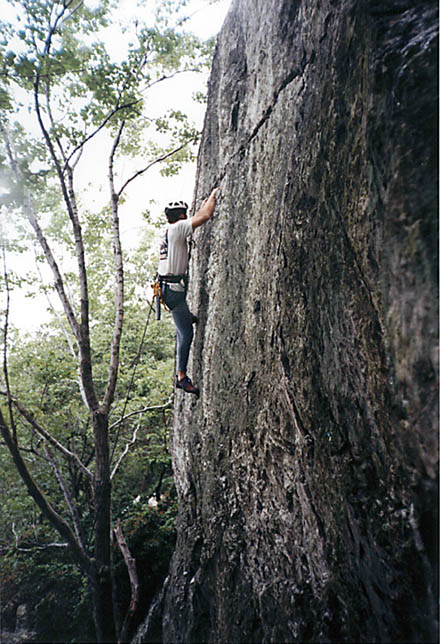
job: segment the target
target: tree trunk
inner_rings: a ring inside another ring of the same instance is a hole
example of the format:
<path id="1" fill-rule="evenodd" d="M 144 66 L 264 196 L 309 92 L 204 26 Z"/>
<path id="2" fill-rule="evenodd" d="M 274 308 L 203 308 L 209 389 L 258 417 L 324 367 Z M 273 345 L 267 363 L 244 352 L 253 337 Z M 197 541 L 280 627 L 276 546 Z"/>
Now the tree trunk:
<path id="1" fill-rule="evenodd" d="M 93 616 L 96 634 L 97 643 L 105 643 L 114 644 L 117 640 L 114 623 L 112 601 L 112 588 L 110 574 L 110 568 L 106 569 L 101 568 L 101 573 L 97 570 L 94 578 L 91 584 L 92 588 Z"/>
<path id="2" fill-rule="evenodd" d="M 93 591 L 94 616 L 96 632 L 98 642 L 116 642 L 116 636 L 113 618 L 112 595 L 111 564 L 111 489 L 108 440 L 108 415 L 96 410 L 93 415 L 96 455 L 95 492 L 95 524 L 94 545 L 95 573 L 92 581 Z"/>

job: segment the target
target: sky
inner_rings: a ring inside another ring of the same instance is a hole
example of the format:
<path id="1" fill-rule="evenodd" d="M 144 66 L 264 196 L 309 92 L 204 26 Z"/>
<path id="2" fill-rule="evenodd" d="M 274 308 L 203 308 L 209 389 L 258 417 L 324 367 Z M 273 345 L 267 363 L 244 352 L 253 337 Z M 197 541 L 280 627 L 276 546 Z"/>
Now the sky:
<path id="1" fill-rule="evenodd" d="M 191 204 L 195 178 L 195 163 L 187 165 L 176 177 L 162 177 L 158 168 L 153 168 L 133 183 L 126 194 L 126 201 L 121 210 L 121 236 L 124 249 L 134 247 L 146 225 L 141 212 L 148 207 L 154 220 L 162 218 L 164 205 L 172 200 L 183 200 Z M 192 95 L 196 90 L 204 90 L 209 75 L 182 74 L 174 79 L 158 85 L 154 95 L 150 97 L 150 103 L 156 109 L 172 105 L 186 112 L 200 130 L 203 124 L 205 105 L 195 104 L 192 100 Z M 203 38 L 215 36 L 220 29 L 232 0 L 221 0 L 213 5 L 207 0 L 190 0 L 186 13 L 192 16 L 187 25 L 188 30 Z M 26 296 L 26 290 L 19 291 L 15 289 L 11 295 L 10 322 L 15 326 L 27 331 L 35 331 L 48 317 L 48 303 L 44 296 L 30 298 Z M 89 179 L 92 167 L 95 178 L 97 168 L 101 166 L 98 150 L 100 146 L 91 146 L 95 149 L 82 159 L 78 175 L 78 185 L 83 192 L 87 192 L 87 204 L 99 210 L 107 200 L 105 193 L 100 189 L 99 180 L 92 185 Z M 137 0 L 119 0 L 118 9 L 128 24 L 134 20 L 137 12 Z M 110 30 L 108 34 L 109 49 L 115 58 L 123 57 L 123 42 L 120 32 L 115 33 Z M 19 257 L 20 269 L 32 270 L 35 265 L 34 251 Z M 6 0 L 0 0 L 0 14 L 3 20 L 13 16 L 11 3 Z M 139 166 L 127 161 L 122 167 L 121 180 L 131 175 Z M 51 281 L 51 275 L 48 269 L 44 269 L 42 276 L 45 282 Z M 105 163 L 102 168 L 102 184 L 106 181 L 107 168 Z M 60 310 L 61 304 L 52 296 L 52 303 Z M 84 0 L 92 7 L 100 0 Z M 8 256 L 8 264 L 12 265 L 15 259 Z"/>
<path id="2" fill-rule="evenodd" d="M 195 178 L 195 163 L 189 164 L 175 177 L 161 177 L 160 166 L 153 168 L 135 182 L 125 195 L 127 200 L 121 210 L 121 233 L 123 244 L 127 247 L 136 242 L 140 231 L 145 224 L 141 214 L 146 206 L 150 208 L 153 219 L 161 218 L 164 207 L 170 201 L 182 200 L 191 203 Z M 192 94 L 199 90 L 205 91 L 209 73 L 197 75 L 185 73 L 150 90 L 146 113 L 151 116 L 158 115 L 171 107 L 176 107 L 189 115 L 199 130 L 202 128 L 206 105 L 193 103 Z M 203 38 L 208 38 L 216 35 L 221 27 L 232 0 L 222 0 L 210 5 L 208 0 L 190 0 L 189 6 L 185 8 L 185 14 L 193 16 L 188 23 L 188 30 Z M 136 0 L 119 0 L 120 8 L 128 24 L 136 17 Z M 128 178 L 137 167 L 129 159 L 118 168 L 122 170 L 121 179 Z M 110 32 L 108 38 L 112 44 L 111 52 L 115 59 L 119 57 L 114 45 L 120 38 L 119 32 Z M 90 195 L 92 201 L 96 198 L 96 210 L 102 206 L 100 194 L 92 189 Z M 79 177 L 87 186 L 87 164 L 83 164 Z M 91 154 L 89 164 L 96 167 L 96 161 Z M 100 0 L 87 0 L 92 5 Z M 150 200 L 154 200 L 157 204 L 149 205 Z M 103 174 L 108 172 L 105 166 Z"/>

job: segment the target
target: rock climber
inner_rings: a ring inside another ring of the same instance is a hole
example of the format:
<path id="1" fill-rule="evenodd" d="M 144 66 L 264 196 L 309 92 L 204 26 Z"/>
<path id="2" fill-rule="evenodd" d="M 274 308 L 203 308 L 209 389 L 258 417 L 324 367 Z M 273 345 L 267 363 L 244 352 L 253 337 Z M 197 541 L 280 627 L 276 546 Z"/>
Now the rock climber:
<path id="1" fill-rule="evenodd" d="M 193 336 L 193 324 L 197 322 L 197 317 L 190 312 L 186 299 L 188 276 L 188 247 L 193 230 L 207 222 L 213 214 L 218 188 L 215 188 L 192 218 L 187 218 L 188 205 L 182 201 L 172 202 L 166 206 L 165 213 L 168 223 L 160 247 L 160 258 L 158 272 L 163 301 L 170 310 L 177 330 L 177 367 L 176 386 L 187 393 L 199 395 L 199 390 L 187 375 L 187 364 Z"/>

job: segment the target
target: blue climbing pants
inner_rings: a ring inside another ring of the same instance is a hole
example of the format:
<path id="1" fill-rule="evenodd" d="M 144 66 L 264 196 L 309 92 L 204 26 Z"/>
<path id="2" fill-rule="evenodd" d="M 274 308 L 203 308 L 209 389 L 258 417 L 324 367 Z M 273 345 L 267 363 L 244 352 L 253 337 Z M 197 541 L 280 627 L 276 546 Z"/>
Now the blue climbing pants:
<path id="1" fill-rule="evenodd" d="M 187 305 L 185 293 L 172 290 L 167 284 L 162 295 L 165 304 L 171 311 L 177 331 L 177 370 L 186 373 L 188 358 L 193 336 L 193 317 Z"/>

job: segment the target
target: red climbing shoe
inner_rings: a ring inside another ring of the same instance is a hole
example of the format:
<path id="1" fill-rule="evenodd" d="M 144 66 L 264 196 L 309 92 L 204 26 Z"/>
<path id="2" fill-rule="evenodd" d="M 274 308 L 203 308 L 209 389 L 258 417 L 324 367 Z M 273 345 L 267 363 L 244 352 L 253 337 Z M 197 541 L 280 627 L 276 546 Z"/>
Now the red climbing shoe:
<path id="1" fill-rule="evenodd" d="M 198 388 L 194 386 L 191 380 L 188 376 L 186 376 L 181 380 L 180 381 L 178 377 L 176 377 L 176 387 L 179 388 L 183 389 L 186 393 L 190 393 L 195 395 L 198 397 L 200 392 Z"/>

